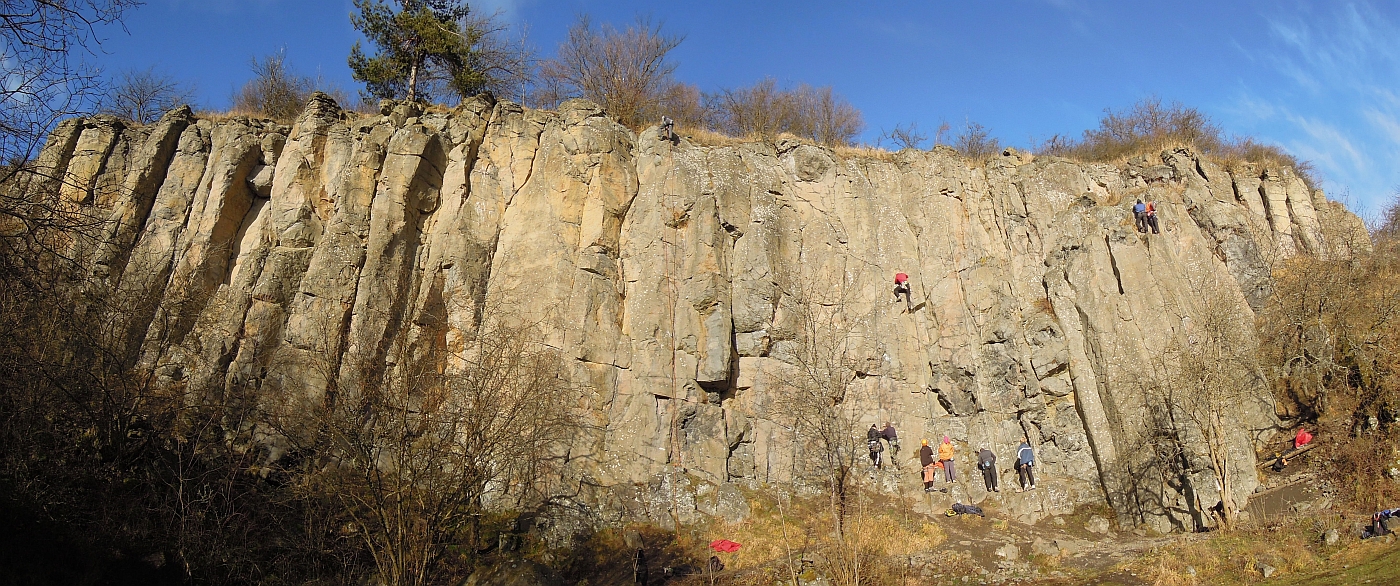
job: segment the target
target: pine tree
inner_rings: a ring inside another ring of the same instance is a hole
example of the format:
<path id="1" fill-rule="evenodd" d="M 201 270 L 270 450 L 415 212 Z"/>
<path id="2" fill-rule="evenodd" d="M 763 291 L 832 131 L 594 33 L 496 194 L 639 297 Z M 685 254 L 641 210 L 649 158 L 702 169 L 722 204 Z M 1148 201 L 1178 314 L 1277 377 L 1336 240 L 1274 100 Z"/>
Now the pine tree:
<path id="1" fill-rule="evenodd" d="M 376 98 L 397 98 L 406 96 L 410 100 L 417 100 L 432 92 L 423 88 L 440 88 L 466 97 L 486 89 L 490 79 L 479 63 L 482 39 L 488 33 L 476 21 L 467 19 L 471 8 L 462 0 L 354 0 L 356 12 L 351 15 L 351 24 L 379 49 L 378 55 L 366 56 L 357 40 L 348 61 L 355 80 L 365 83 L 365 93 Z"/>

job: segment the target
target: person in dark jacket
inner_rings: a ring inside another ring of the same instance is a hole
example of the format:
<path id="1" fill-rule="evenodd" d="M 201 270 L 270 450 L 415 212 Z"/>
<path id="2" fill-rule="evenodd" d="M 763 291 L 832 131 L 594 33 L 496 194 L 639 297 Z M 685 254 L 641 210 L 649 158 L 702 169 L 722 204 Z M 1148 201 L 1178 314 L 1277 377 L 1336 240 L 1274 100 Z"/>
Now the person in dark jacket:
<path id="1" fill-rule="evenodd" d="M 927 439 L 923 439 L 919 453 L 924 489 L 925 493 L 933 490 L 936 474 L 936 460 L 933 449 L 929 445 Z"/>
<path id="2" fill-rule="evenodd" d="M 1024 441 L 1018 446 L 1016 467 L 1018 471 L 1021 488 L 1020 492 L 1028 489 L 1033 490 L 1036 488 L 1033 471 L 1034 461 L 1034 453 L 1027 441 Z"/>
<path id="3" fill-rule="evenodd" d="M 869 453 L 872 463 L 877 469 L 882 467 L 882 457 L 883 447 L 879 439 L 867 439 Z"/>
<path id="4" fill-rule="evenodd" d="M 982 448 L 978 453 L 978 467 L 982 472 L 986 489 L 989 492 L 999 492 L 997 471 L 996 468 L 996 457 L 992 451 L 986 448 Z"/>
<path id="5" fill-rule="evenodd" d="M 877 427 L 878 424 L 872 423 L 870 427 L 867 431 L 867 442 L 872 440 L 877 441 L 883 437 L 880 431 Z"/>
<path id="6" fill-rule="evenodd" d="M 882 437 L 885 439 L 893 454 L 897 456 L 899 449 L 899 443 L 897 433 L 892 422 L 886 422 L 885 426 L 881 432 Z"/>

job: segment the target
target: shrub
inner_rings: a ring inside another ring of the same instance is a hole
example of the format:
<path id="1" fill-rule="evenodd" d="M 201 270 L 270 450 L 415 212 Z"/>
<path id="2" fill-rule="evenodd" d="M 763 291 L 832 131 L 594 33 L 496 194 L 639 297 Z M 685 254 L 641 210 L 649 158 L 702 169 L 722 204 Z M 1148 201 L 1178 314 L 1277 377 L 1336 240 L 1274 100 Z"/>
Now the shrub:
<path id="1" fill-rule="evenodd" d="M 102 101 L 101 109 L 103 113 L 114 115 L 141 124 L 148 124 L 157 120 L 166 112 L 182 104 L 188 103 L 194 99 L 195 93 L 194 88 L 152 68 L 141 70 L 126 70 L 119 74 L 110 92 Z"/>
<path id="2" fill-rule="evenodd" d="M 680 98 L 690 90 L 675 90 L 672 76 L 677 64 L 668 59 L 669 54 L 684 38 L 663 33 L 660 25 L 641 19 L 621 31 L 606 24 L 596 29 L 586 16 L 581 16 L 570 28 L 567 39 L 559 46 L 557 58 L 543 61 L 540 68 L 540 103 L 546 107 L 552 107 L 567 99 L 581 97 L 595 102 L 625 125 L 635 129 L 660 117 L 660 105 L 669 97 Z"/>
<path id="3" fill-rule="evenodd" d="M 313 92 L 320 91 L 329 95 L 340 104 L 349 108 L 356 108 L 361 105 L 352 104 L 348 94 L 341 88 L 327 82 L 319 77 L 314 78 L 298 74 L 287 67 L 285 52 L 281 51 L 261 58 L 253 58 L 250 65 L 255 77 L 243 85 L 233 96 L 233 111 L 237 113 L 263 116 L 283 122 L 294 120 L 301 112 Z"/>
<path id="4" fill-rule="evenodd" d="M 291 120 L 300 113 L 304 104 L 314 90 L 314 81 L 310 78 L 296 74 L 287 68 L 284 50 L 261 58 L 253 58 L 250 65 L 255 77 L 243 85 L 233 98 L 234 111 L 259 114 L 281 121 Z"/>
<path id="5" fill-rule="evenodd" d="M 1002 150 L 999 140 L 992 136 L 987 128 L 977 122 L 967 121 L 963 129 L 955 138 L 951 146 L 967 157 L 974 160 L 983 160 Z"/>
<path id="6" fill-rule="evenodd" d="M 850 146 L 864 127 L 863 114 L 828 86 L 818 87 L 802 84 L 792 89 L 781 89 L 773 78 L 766 78 L 749 87 L 724 90 L 706 97 L 717 129 L 732 135 L 773 138 L 784 132 L 831 146 Z"/>
<path id="7" fill-rule="evenodd" d="M 1160 98 L 1148 97 L 1123 110 L 1105 109 L 1097 128 L 1084 131 L 1080 140 L 1056 134 L 1035 148 L 1036 154 L 1052 155 L 1087 161 L 1109 162 L 1122 160 L 1137 155 L 1155 153 L 1172 146 L 1186 145 L 1201 153 L 1221 159 L 1229 166 L 1249 162 L 1270 166 L 1290 166 L 1311 186 L 1316 185 L 1311 164 L 1300 160 L 1277 146 L 1261 143 L 1249 137 L 1227 137 L 1221 127 L 1200 110 L 1175 102 L 1164 104 Z"/>

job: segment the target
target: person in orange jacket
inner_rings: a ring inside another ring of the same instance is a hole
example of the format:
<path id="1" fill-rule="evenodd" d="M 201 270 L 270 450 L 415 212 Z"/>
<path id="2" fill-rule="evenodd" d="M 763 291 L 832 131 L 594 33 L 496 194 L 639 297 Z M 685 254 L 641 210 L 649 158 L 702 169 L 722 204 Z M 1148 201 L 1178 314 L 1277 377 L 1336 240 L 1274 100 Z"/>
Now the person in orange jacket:
<path id="1" fill-rule="evenodd" d="M 939 460 L 943 465 L 946 483 L 951 484 L 956 480 L 956 477 L 953 460 L 954 454 L 954 448 L 949 439 L 946 435 L 942 437 L 942 441 L 938 448 L 938 454 Z"/>

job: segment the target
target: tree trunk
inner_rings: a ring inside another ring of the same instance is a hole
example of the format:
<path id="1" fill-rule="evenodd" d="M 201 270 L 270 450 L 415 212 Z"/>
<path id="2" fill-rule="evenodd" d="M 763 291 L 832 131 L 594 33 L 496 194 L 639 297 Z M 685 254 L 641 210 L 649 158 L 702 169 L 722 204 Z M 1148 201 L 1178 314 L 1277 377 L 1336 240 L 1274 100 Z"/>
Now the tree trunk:
<path id="1" fill-rule="evenodd" d="M 419 60 L 415 57 L 414 61 L 411 67 L 408 86 L 408 101 L 416 101 L 416 88 L 419 65 Z"/>

